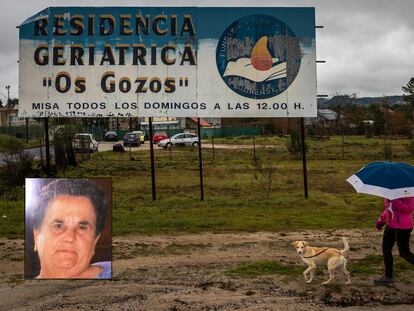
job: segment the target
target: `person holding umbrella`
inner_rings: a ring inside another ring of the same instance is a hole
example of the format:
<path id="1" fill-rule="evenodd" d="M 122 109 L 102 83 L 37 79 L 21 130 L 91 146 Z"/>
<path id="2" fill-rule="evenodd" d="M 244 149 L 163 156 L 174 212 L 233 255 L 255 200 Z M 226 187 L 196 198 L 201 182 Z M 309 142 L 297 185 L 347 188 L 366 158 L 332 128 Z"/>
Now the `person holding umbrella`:
<path id="1" fill-rule="evenodd" d="M 414 255 L 409 248 L 409 244 L 411 233 L 413 229 L 414 195 L 414 166 L 405 163 L 391 162 L 373 162 L 360 169 L 358 172 L 348 178 L 347 181 L 360 193 L 365 193 L 379 196 L 385 198 L 384 203 L 385 207 L 383 212 L 377 220 L 375 226 L 379 231 L 385 226 L 382 245 L 385 275 L 378 279 L 374 280 L 374 283 L 380 285 L 387 285 L 393 283 L 393 259 L 392 250 L 396 242 L 401 257 L 414 265 Z"/>
<path id="2" fill-rule="evenodd" d="M 385 209 L 376 222 L 376 228 L 381 231 L 384 225 L 385 226 L 382 244 L 383 257 L 385 269 L 385 276 L 375 280 L 374 283 L 380 285 L 387 285 L 393 283 L 393 259 L 392 250 L 396 242 L 400 256 L 410 263 L 414 265 L 414 255 L 409 248 L 409 244 L 411 233 L 413 226 L 414 197 L 408 197 L 391 200 L 385 199 L 384 201 Z"/>

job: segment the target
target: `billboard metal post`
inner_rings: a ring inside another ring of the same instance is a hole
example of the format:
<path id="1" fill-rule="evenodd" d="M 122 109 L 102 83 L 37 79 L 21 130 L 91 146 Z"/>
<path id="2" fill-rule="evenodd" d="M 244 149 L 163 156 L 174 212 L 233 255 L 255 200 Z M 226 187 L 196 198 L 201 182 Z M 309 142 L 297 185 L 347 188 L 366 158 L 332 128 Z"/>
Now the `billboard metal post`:
<path id="1" fill-rule="evenodd" d="M 50 157 L 49 138 L 49 120 L 48 118 L 44 118 L 44 125 L 45 139 L 46 157 L 46 171 L 47 177 L 51 177 Z"/>
<path id="2" fill-rule="evenodd" d="M 302 156 L 303 168 L 304 188 L 304 192 L 305 198 L 308 198 L 308 193 L 307 176 L 306 157 L 305 135 L 304 123 L 304 117 L 300 118 L 301 128 L 301 146 Z"/>
<path id="3" fill-rule="evenodd" d="M 169 142 L 170 144 L 168 150 L 169 148 L 169 158 L 171 162 L 172 159 L 172 148 L 171 137 L 169 137 Z"/>
<path id="4" fill-rule="evenodd" d="M 153 140 L 152 121 L 152 117 L 149 117 L 149 126 L 150 144 L 150 148 L 151 168 L 151 172 L 152 192 L 152 200 L 155 201 L 156 199 L 156 191 L 155 174 L 154 157 Z"/>
<path id="5" fill-rule="evenodd" d="M 203 180 L 203 173 L 202 160 L 201 141 L 201 133 L 200 122 L 200 118 L 197 118 L 198 137 L 198 143 L 199 159 L 199 163 L 200 181 L 200 197 L 201 201 L 204 201 L 204 197 Z"/>
<path id="6" fill-rule="evenodd" d="M 26 134 L 26 143 L 29 143 L 29 118 L 25 118 L 25 122 Z"/>
<path id="7" fill-rule="evenodd" d="M 42 167 L 44 164 L 43 156 L 43 152 L 42 139 L 39 140 L 40 150 L 39 148 L 40 152 L 40 162 Z"/>
<path id="8" fill-rule="evenodd" d="M 215 148 L 214 144 L 215 132 L 215 127 L 213 124 L 213 129 L 212 142 L 212 146 L 213 158 L 213 162 L 215 159 Z"/>
<path id="9" fill-rule="evenodd" d="M 254 160 L 256 163 L 256 149 L 255 136 L 253 136 L 253 154 Z"/>

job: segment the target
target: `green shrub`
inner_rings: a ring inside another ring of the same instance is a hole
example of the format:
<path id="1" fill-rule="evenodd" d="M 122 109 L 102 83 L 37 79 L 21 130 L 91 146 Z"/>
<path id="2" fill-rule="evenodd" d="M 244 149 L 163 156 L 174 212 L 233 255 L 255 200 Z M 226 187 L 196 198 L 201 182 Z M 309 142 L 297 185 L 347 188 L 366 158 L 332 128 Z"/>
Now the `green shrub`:
<path id="1" fill-rule="evenodd" d="M 8 152 L 12 151 L 17 147 L 21 146 L 21 141 L 18 139 L 12 136 L 4 134 L 0 134 L 0 152 Z"/>
<path id="2" fill-rule="evenodd" d="M 19 141 L 13 145 L 7 146 L 7 151 L 3 155 L 3 164 L 0 168 L 0 179 L 2 184 L 7 187 L 19 186 L 24 185 L 25 179 L 27 177 L 35 177 L 38 173 L 32 168 L 33 164 L 33 160 L 34 156 L 25 151 L 21 142 Z"/>

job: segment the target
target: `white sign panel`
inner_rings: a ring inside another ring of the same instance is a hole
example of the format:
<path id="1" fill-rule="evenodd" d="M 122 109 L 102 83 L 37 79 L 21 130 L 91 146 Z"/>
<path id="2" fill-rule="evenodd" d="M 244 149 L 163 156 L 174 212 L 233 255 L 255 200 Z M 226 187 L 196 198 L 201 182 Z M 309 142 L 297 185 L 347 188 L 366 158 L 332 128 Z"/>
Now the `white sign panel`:
<path id="1" fill-rule="evenodd" d="M 19 115 L 23 117 L 158 117 L 162 116 L 181 117 L 315 117 L 317 109 L 316 98 L 315 21 L 313 8 L 261 8 L 131 7 L 54 7 L 48 8 L 25 21 L 20 27 L 19 88 Z"/>

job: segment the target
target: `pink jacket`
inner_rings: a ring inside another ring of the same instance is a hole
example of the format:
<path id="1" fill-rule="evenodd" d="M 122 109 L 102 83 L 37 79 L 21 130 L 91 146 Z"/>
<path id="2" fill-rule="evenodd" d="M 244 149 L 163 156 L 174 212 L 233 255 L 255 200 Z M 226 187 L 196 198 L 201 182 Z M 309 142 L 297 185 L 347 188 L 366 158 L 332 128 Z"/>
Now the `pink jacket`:
<path id="1" fill-rule="evenodd" d="M 386 223 L 388 227 L 396 229 L 413 229 L 413 223 L 414 201 L 414 197 L 403 198 L 397 199 L 390 201 L 387 199 L 384 200 L 384 204 L 385 208 L 383 212 L 380 216 L 378 220 L 382 223 Z M 392 201 L 392 207 L 390 211 L 389 205 Z"/>

